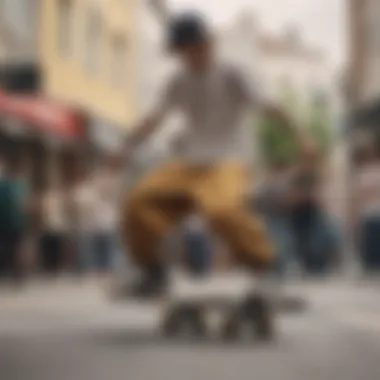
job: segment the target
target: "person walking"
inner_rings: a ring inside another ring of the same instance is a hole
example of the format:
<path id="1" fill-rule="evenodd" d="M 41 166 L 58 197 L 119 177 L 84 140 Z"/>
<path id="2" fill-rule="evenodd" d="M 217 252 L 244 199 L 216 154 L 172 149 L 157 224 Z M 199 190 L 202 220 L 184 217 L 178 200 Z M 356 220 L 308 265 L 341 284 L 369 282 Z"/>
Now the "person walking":
<path id="1" fill-rule="evenodd" d="M 110 274 L 116 257 L 118 244 L 119 211 L 118 208 L 122 186 L 122 182 L 120 174 L 120 163 L 115 155 L 109 154 L 104 159 L 102 164 L 94 174 L 92 184 L 94 192 L 96 206 L 94 212 L 94 232 L 93 237 L 94 261 L 95 269 L 100 276 L 106 275 Z"/>
<path id="2" fill-rule="evenodd" d="M 9 278 L 17 282 L 21 280 L 23 275 L 22 260 L 21 256 L 22 252 L 22 245 L 25 234 L 27 223 L 29 200 L 29 187 L 27 177 L 25 171 L 25 164 L 20 158 L 14 159 L 9 160 L 5 165 L 3 174 L 0 178 L 0 277 Z"/>
<path id="3" fill-rule="evenodd" d="M 380 231 L 380 156 L 378 151 L 373 142 L 368 142 L 366 146 L 362 147 L 358 161 L 357 177 L 355 183 L 355 189 L 354 193 L 355 199 L 354 206 L 356 211 L 357 221 L 359 256 L 363 269 L 368 273 L 375 273 L 380 271 L 380 245 L 379 241 Z"/>
<path id="4" fill-rule="evenodd" d="M 66 262 L 66 251 L 68 235 L 68 226 L 67 213 L 65 201 L 65 193 L 63 188 L 57 183 L 52 183 L 42 197 L 42 235 L 40 241 L 40 267 L 44 275 L 50 276 L 55 276 L 63 272 Z"/>
<path id="5" fill-rule="evenodd" d="M 83 167 L 83 165 L 78 165 L 76 176 L 70 192 L 71 228 L 71 233 L 76 259 L 76 267 L 82 275 L 93 275 L 96 267 L 94 258 L 95 252 L 94 238 L 96 223 L 97 203 L 96 194 L 91 177 L 93 173 L 91 173 Z"/>
<path id="6" fill-rule="evenodd" d="M 266 222 L 267 228 L 275 247 L 275 273 L 280 277 L 285 276 L 294 260 L 294 238 L 289 216 L 290 212 L 291 182 L 291 174 L 290 165 L 275 163 L 269 169 L 266 177 L 261 185 L 254 190 L 251 205 L 252 210 L 261 214 Z"/>

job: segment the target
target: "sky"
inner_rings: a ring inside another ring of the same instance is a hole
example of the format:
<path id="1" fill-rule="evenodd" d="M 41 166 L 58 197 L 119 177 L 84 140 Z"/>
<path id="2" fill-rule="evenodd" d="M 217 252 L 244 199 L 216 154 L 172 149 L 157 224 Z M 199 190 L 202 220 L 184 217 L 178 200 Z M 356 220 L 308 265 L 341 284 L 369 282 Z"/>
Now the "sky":
<path id="1" fill-rule="evenodd" d="M 216 25 L 221 25 L 226 24 L 232 20 L 234 16 L 240 12 L 250 10 L 254 12 L 259 19 L 262 27 L 270 31 L 278 32 L 287 25 L 297 25 L 302 32 L 305 40 L 323 48 L 334 63 L 340 64 L 344 61 L 345 53 L 345 0 L 167 0 L 169 5 L 173 10 L 178 11 L 189 9 L 196 9 L 202 11 Z"/>

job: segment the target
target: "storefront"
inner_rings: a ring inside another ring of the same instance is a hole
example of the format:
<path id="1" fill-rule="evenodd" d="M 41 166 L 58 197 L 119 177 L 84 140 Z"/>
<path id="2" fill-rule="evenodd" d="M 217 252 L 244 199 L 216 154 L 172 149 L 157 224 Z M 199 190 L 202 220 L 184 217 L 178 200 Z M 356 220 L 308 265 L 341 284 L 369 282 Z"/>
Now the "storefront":
<path id="1" fill-rule="evenodd" d="M 36 189 L 44 189 L 52 175 L 67 176 L 69 158 L 75 155 L 85 142 L 84 124 L 79 113 L 75 110 L 58 104 L 36 95 L 11 94 L 0 90 L 0 149 L 3 160 L 25 160 L 28 166 L 32 187 Z"/>
<path id="2" fill-rule="evenodd" d="M 358 226 L 360 226 L 360 214 L 357 204 L 357 190 L 363 170 L 363 159 L 366 160 L 366 153 L 373 143 L 377 144 L 378 152 L 380 152 L 380 98 L 375 98 L 370 102 L 368 102 L 354 110 L 349 116 L 345 124 L 344 137 L 342 144 L 344 148 L 344 174 L 345 180 L 343 184 L 345 203 L 345 237 L 344 237 L 347 267 L 352 267 L 358 263 L 358 252 L 359 248 L 358 235 Z"/>

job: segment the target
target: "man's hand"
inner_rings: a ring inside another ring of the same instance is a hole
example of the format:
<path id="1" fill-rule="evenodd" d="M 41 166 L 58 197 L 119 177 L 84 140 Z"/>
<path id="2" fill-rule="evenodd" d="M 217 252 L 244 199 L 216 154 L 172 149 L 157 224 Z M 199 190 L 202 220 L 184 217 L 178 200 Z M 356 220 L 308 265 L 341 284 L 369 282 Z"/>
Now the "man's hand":
<path id="1" fill-rule="evenodd" d="M 126 155 L 130 157 L 135 149 L 143 142 L 152 135 L 163 120 L 166 114 L 166 109 L 161 109 L 153 113 L 141 123 L 141 124 L 134 128 L 130 136 L 127 137 L 125 144 Z"/>

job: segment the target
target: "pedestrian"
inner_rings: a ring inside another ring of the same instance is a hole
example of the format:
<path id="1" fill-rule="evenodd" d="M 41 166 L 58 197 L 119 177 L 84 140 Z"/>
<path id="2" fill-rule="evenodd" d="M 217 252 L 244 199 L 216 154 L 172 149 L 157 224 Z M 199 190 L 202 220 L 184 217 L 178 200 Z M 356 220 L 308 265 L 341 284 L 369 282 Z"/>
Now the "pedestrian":
<path id="1" fill-rule="evenodd" d="M 292 195 L 291 220 L 295 242 L 295 250 L 299 265 L 303 272 L 312 272 L 312 258 L 313 255 L 311 245 L 312 235 L 319 209 L 319 188 L 320 184 L 319 161 L 320 157 L 316 145 L 314 149 L 301 157 L 296 164 L 293 171 L 292 182 Z"/>
<path id="2" fill-rule="evenodd" d="M 82 163 L 77 165 L 75 179 L 70 192 L 70 208 L 71 232 L 76 259 L 76 266 L 79 272 L 83 275 L 93 275 L 96 267 L 94 258 L 95 252 L 94 240 L 97 205 L 96 194 L 91 177 L 92 173 Z"/>
<path id="3" fill-rule="evenodd" d="M 62 186 L 56 182 L 52 182 L 42 197 L 42 235 L 40 239 L 40 269 L 44 275 L 55 276 L 64 271 L 66 262 L 66 251 L 68 235 L 68 224 L 65 200 L 66 195 Z"/>
<path id="4" fill-rule="evenodd" d="M 283 163 L 271 163 L 263 183 L 254 190 L 251 205 L 252 211 L 261 213 L 266 223 L 269 234 L 274 243 L 275 255 L 274 269 L 276 274 L 280 277 L 285 276 L 290 266 L 294 261 L 294 239 L 293 232 L 290 221 L 290 211 L 291 183 L 291 165 Z"/>
<path id="5" fill-rule="evenodd" d="M 122 185 L 120 172 L 121 164 L 115 155 L 108 154 L 104 159 L 95 172 L 93 176 L 92 185 L 93 186 L 96 205 L 94 218 L 94 233 L 93 237 L 94 241 L 94 260 L 95 270 L 102 276 L 110 274 L 117 254 L 118 242 L 119 212 L 118 207 Z"/>
<path id="6" fill-rule="evenodd" d="M 4 166 L 3 174 L 0 178 L 0 277 L 5 277 L 18 282 L 23 278 L 22 254 L 22 245 L 25 234 L 27 224 L 29 201 L 29 186 L 26 174 L 26 166 L 21 156 L 17 158 L 11 158 Z"/>
<path id="7" fill-rule="evenodd" d="M 380 155 L 373 142 L 368 142 L 365 146 L 361 148 L 360 157 L 358 157 L 358 165 L 355 184 L 354 199 L 354 207 L 356 211 L 358 228 L 360 261 L 366 272 L 375 272 L 380 270 L 380 245 L 379 241 L 380 231 Z"/>
<path id="8" fill-rule="evenodd" d="M 295 251 L 300 268 L 304 274 L 318 275 L 326 273 L 332 265 L 338 249 L 338 236 L 337 227 L 324 208 L 323 195 L 323 188 L 325 177 L 323 158 L 318 148 L 315 143 L 310 141 L 311 144 L 308 150 L 302 152 L 293 170 L 291 182 L 291 202 L 290 215 L 295 244 Z"/>
<path id="9" fill-rule="evenodd" d="M 185 118 L 187 135 L 183 155 L 156 168 L 139 182 L 126 197 L 123 209 L 122 231 L 127 251 L 142 271 L 142 279 L 131 285 L 131 293 L 137 296 L 155 296 L 163 293 L 167 284 L 167 269 L 159 248 L 163 238 L 173 226 L 185 217 L 194 212 L 202 216 L 213 231 L 227 243 L 229 250 L 238 262 L 254 272 L 267 270 L 272 265 L 273 257 L 272 247 L 260 218 L 250 215 L 245 202 L 247 176 L 246 145 L 246 130 L 242 122 L 250 108 L 259 109 L 273 120 L 280 121 L 279 125 L 285 125 L 299 139 L 298 132 L 284 112 L 268 102 L 262 102 L 257 88 L 249 89 L 249 83 L 240 70 L 219 61 L 214 51 L 212 33 L 203 17 L 197 14 L 188 13 L 177 16 L 168 23 L 168 48 L 181 64 L 177 73 L 168 83 L 165 93 L 159 100 L 159 106 L 128 138 L 126 150 L 130 152 L 157 129 L 170 111 L 180 111 Z"/>

